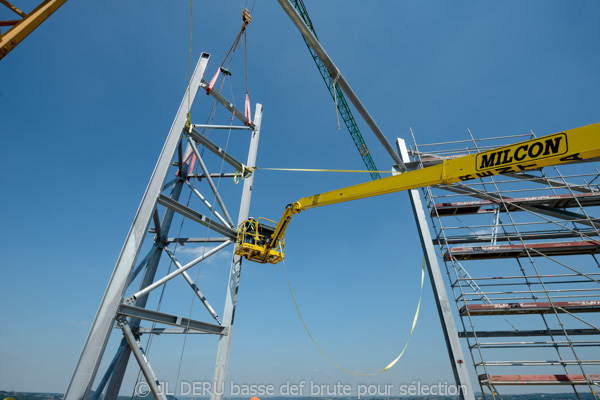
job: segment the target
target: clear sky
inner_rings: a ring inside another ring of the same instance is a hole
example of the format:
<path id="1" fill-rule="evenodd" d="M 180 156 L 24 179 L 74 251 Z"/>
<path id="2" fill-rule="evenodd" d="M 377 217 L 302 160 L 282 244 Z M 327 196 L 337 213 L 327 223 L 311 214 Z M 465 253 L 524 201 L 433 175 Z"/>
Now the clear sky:
<path id="1" fill-rule="evenodd" d="M 0 176 L 2 221 L 0 263 L 0 390 L 64 392 L 127 232 L 188 81 L 189 2 L 71 0 L 0 62 Z M 408 138 L 411 126 L 421 143 L 465 138 L 467 128 L 479 137 L 521 134 L 532 130 L 541 135 L 598 122 L 600 84 L 599 75 L 600 3 L 594 0 L 464 1 L 305 1 L 321 42 L 391 142 L 397 137 Z M 307 211 L 297 216 L 288 231 L 286 262 L 299 304 L 316 339 L 333 359 L 352 371 L 373 372 L 386 366 L 404 346 L 417 302 L 422 254 L 406 193 Z M 240 383 L 279 383 L 290 381 L 409 384 L 416 379 L 432 382 L 450 380 L 452 375 L 428 280 L 425 286 L 420 322 L 405 356 L 391 371 L 372 378 L 356 378 L 337 370 L 317 352 L 304 331 L 291 300 L 282 266 L 244 263 L 228 376 Z M 297 30 L 276 1 L 257 0 L 248 32 L 248 64 L 251 102 L 265 106 L 257 165 L 265 167 L 363 169 L 363 165 L 345 128 L 338 132 L 334 105 Z M 278 220 L 285 205 L 304 196 L 370 179 L 367 174 L 311 174 L 258 171 L 255 182 L 250 214 Z M 244 1 L 194 1 L 192 56 L 194 64 L 202 51 L 213 54 L 208 73 L 211 77 L 240 28 Z M 187 342 L 180 380 L 211 380 L 216 344 L 215 338 L 193 338 Z M 175 381 L 184 338 L 160 337 L 149 356 L 160 379 Z M 203 265 L 201 287 L 221 315 L 228 263 L 227 254 Z M 222 91 L 242 110 L 244 97 L 243 60 L 240 52 L 232 65 L 233 76 Z M 171 300 L 165 311 L 187 316 L 192 298 L 183 285 L 171 285 Z M 391 160 L 362 121 L 358 121 L 378 169 L 390 169 Z M 201 93 L 193 111 L 194 122 L 204 123 L 212 102 Z M 188 246 L 180 253 L 182 260 L 190 260 L 199 250 Z M 193 318 L 210 320 L 196 302 Z M 232 133 L 231 141 L 247 147 L 241 133 Z M 112 357 L 116 344 L 110 341 L 106 358 Z M 237 197 L 226 200 L 235 211 Z M 123 393 L 131 393 L 132 385 L 125 385 Z M 229 123 L 221 112 L 219 123 Z M 245 161 L 245 149 L 236 154 Z"/>

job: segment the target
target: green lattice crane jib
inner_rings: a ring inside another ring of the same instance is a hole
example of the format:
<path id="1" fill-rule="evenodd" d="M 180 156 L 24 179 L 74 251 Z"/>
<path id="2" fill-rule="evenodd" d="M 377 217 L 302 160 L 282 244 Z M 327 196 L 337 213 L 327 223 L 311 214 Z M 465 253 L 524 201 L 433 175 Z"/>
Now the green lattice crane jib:
<path id="1" fill-rule="evenodd" d="M 337 98 L 337 108 L 346 126 L 365 165 L 370 172 L 371 178 L 374 180 L 381 178 L 366 145 L 342 91 L 337 83 L 335 85 L 335 93 L 333 83 L 334 79 L 331 75 L 322 61 L 308 42 L 303 38 L 320 73 L 328 89 L 330 94 L 334 100 Z M 292 0 L 293 4 L 308 27 L 317 38 L 314 28 L 305 8 L 302 0 Z"/>

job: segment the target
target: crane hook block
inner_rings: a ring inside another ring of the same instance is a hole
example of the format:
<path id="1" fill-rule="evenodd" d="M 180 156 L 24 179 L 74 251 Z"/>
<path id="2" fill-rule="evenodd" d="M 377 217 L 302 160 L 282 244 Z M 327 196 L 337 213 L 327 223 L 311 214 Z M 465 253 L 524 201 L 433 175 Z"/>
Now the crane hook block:
<path id="1" fill-rule="evenodd" d="M 242 18 L 244 25 L 250 24 L 252 17 L 250 13 L 247 8 L 244 8 L 243 12 L 242 13 Z"/>
<path id="2" fill-rule="evenodd" d="M 276 264 L 284 259 L 284 240 L 283 236 L 277 240 L 277 242 L 271 245 L 273 235 L 275 232 L 274 221 L 263 218 L 256 220 L 250 218 L 239 225 L 236 242 L 235 254 L 255 262 Z"/>

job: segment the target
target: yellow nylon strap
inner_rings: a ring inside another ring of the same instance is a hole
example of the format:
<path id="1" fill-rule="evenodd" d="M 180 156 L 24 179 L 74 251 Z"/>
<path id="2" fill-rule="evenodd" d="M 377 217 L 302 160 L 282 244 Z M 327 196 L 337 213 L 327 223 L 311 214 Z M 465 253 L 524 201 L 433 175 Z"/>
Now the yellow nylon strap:
<path id="1" fill-rule="evenodd" d="M 423 289 L 425 274 L 425 257 L 423 261 L 420 294 L 418 303 L 409 336 L 400 354 L 384 368 L 378 372 L 365 374 L 353 372 L 342 367 L 328 357 L 317 343 L 310 332 L 304 320 L 300 311 L 293 292 L 287 270 L 285 260 L 283 260 L 284 269 L 287 281 L 294 304 L 302 323 L 312 342 L 324 357 L 337 368 L 350 374 L 361 376 L 371 376 L 379 374 L 388 370 L 394 366 L 398 362 L 405 352 L 407 348 L 415 329 L 419 315 Z"/>
<path id="2" fill-rule="evenodd" d="M 391 174 L 395 171 L 380 171 L 358 170 L 352 170 L 330 169 L 309 169 L 287 168 L 258 168 L 260 167 L 251 168 L 247 167 L 253 171 L 258 170 L 285 171 L 311 172 L 335 172 L 358 173 L 387 173 Z"/>

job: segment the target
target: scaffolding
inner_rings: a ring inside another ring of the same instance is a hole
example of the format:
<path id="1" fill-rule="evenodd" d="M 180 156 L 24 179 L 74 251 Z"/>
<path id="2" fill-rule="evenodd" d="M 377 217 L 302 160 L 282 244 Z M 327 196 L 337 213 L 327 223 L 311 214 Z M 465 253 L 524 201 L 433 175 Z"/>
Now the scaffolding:
<path id="1" fill-rule="evenodd" d="M 456 306 L 455 317 L 459 336 L 469 351 L 483 398 L 502 398 L 502 387 L 508 385 L 562 385 L 576 395 L 587 392 L 598 398 L 596 391 L 600 381 L 600 267 L 598 259 L 600 220 L 594 217 L 600 202 L 600 173 L 595 162 L 537 170 L 483 178 L 465 183 L 427 187 L 422 189 L 433 228 L 432 244 L 438 247 L 437 257 L 444 265 Z M 528 134 L 478 139 L 469 131 L 467 140 L 418 145 L 411 130 L 413 145 L 408 152 L 413 158 L 415 167 L 434 165 L 449 159 L 536 137 L 532 131 Z"/>

